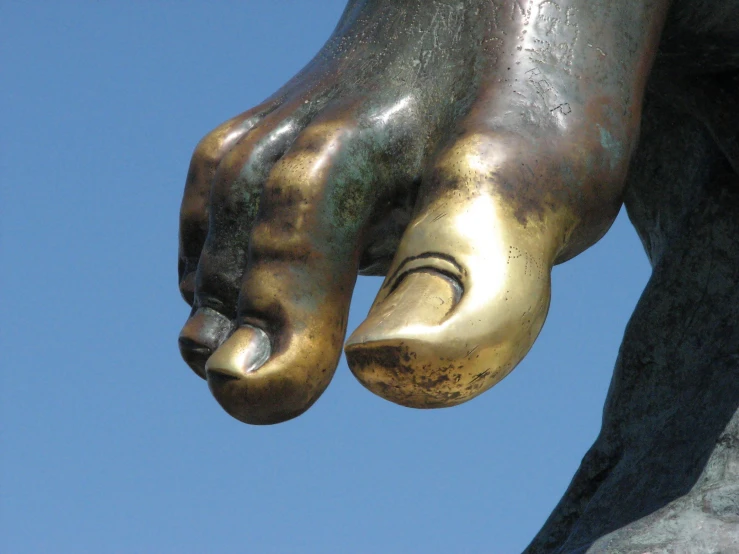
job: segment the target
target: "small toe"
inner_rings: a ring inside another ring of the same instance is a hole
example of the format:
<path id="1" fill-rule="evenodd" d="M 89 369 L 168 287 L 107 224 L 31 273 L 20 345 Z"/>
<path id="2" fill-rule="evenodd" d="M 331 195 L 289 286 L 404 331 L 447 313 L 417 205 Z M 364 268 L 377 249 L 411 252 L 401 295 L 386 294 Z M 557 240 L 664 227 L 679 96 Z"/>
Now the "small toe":
<path id="1" fill-rule="evenodd" d="M 210 308 L 199 308 L 187 321 L 180 334 L 178 341 L 181 356 L 194 372 L 202 378 L 206 378 L 205 367 L 207 360 L 218 347 L 228 336 L 233 328 L 232 322 L 225 316 Z"/>

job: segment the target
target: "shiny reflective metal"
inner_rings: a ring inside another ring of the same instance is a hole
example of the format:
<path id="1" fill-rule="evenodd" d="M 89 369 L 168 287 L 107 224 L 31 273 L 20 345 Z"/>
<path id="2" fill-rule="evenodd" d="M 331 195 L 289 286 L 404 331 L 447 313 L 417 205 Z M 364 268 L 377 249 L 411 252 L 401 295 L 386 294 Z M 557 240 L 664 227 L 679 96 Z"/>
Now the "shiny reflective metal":
<path id="1" fill-rule="evenodd" d="M 352 371 L 367 388 L 389 400 L 411 407 L 442 407 L 458 404 L 483 392 L 506 376 L 530 349 L 542 326 L 549 306 L 551 265 L 554 257 L 554 243 L 543 234 L 527 232 L 505 208 L 500 199 L 488 194 L 476 194 L 462 201 L 444 197 L 411 223 L 386 280 L 367 318 L 350 337 L 345 348 Z"/>
<path id="2" fill-rule="evenodd" d="M 299 74 L 264 103 L 225 123 L 200 142 L 193 156 L 181 210 L 180 289 L 194 310 L 179 339 L 184 359 L 209 385 L 215 397 L 230 414 L 247 423 L 275 423 L 302 414 L 328 386 L 341 354 L 353 285 L 358 274 L 384 275 L 386 280 L 368 316 L 345 344 L 351 372 L 370 390 L 401 405 L 423 408 L 453 406 L 477 396 L 505 377 L 528 352 L 543 325 L 550 302 L 550 269 L 594 244 L 609 228 L 621 205 L 624 181 L 638 133 L 643 95 L 669 5 L 668 0 L 626 0 L 622 2 L 469 0 L 445 3 L 422 0 L 351 0 L 327 45 Z"/>

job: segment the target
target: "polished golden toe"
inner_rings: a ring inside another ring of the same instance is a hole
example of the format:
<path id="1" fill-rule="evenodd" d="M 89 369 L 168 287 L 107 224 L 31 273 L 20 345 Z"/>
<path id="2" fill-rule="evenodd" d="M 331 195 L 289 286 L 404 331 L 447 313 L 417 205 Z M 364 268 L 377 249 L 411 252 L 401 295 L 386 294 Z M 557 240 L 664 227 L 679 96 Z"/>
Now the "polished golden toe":
<path id="1" fill-rule="evenodd" d="M 407 230 L 386 280 L 367 318 L 348 339 L 345 349 L 350 369 L 365 387 L 386 399 L 405 406 L 420 408 L 433 408 L 457 405 L 482 393 L 504 378 L 528 352 L 544 323 L 550 300 L 551 249 L 515 222 L 492 196 L 480 195 L 456 202 L 441 202 L 416 219 Z M 441 224 L 440 212 L 446 215 Z"/>
<path id="2" fill-rule="evenodd" d="M 325 389 L 334 372 L 309 371 L 315 368 L 297 362 L 288 354 L 273 351 L 270 338 L 266 332 L 250 325 L 243 325 L 212 354 L 206 365 L 206 374 L 209 387 L 216 400 L 229 414 L 243 422 L 251 424 L 275 424 L 294 418 L 306 411 Z"/>

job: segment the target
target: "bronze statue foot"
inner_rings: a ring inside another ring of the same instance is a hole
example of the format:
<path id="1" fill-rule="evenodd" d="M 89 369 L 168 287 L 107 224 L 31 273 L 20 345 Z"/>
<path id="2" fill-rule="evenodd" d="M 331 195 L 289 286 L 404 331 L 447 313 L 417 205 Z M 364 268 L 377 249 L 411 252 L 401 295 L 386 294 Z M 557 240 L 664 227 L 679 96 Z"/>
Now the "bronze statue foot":
<path id="1" fill-rule="evenodd" d="M 466 0 L 451 4 L 421 0 L 351 0 L 331 39 L 305 69 L 263 104 L 222 125 L 202 140 L 193 157 L 181 211 L 180 289 L 194 310 L 179 339 L 183 357 L 198 374 L 206 378 L 215 397 L 232 416 L 249 423 L 275 423 L 301 414 L 318 398 L 330 381 L 341 353 L 352 290 L 358 273 L 387 275 L 367 320 L 352 335 L 345 347 L 351 370 L 367 388 L 394 402 L 418 408 L 456 405 L 481 393 L 507 375 L 531 347 L 544 321 L 549 303 L 551 267 L 589 247 L 607 230 L 619 209 L 624 178 L 638 129 L 642 93 L 668 3 L 633 0 L 618 6 L 581 0 L 523 6 L 515 1 Z"/>

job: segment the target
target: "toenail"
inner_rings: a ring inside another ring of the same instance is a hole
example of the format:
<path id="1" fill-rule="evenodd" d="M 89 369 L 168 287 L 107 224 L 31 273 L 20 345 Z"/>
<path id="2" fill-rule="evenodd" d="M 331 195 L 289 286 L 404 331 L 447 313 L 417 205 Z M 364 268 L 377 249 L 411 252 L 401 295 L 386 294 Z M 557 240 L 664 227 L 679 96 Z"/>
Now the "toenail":
<path id="1" fill-rule="evenodd" d="M 209 308 L 199 308 L 188 320 L 182 330 L 178 339 L 179 347 L 182 357 L 193 370 L 200 376 L 205 378 L 205 363 L 213 352 L 226 338 L 233 327 L 231 321 L 221 314 Z"/>
<path id="2" fill-rule="evenodd" d="M 228 339 L 217 350 L 209 359 L 206 365 L 206 373 L 209 377 L 212 372 L 237 378 L 241 377 L 256 371 L 266 363 L 271 353 L 271 346 L 269 337 L 265 331 L 250 325 L 243 325 Z"/>
<path id="3" fill-rule="evenodd" d="M 180 336 L 178 339 L 179 346 L 182 351 L 186 351 L 202 356 L 208 356 L 212 353 L 211 349 L 196 342 L 188 337 Z"/>

